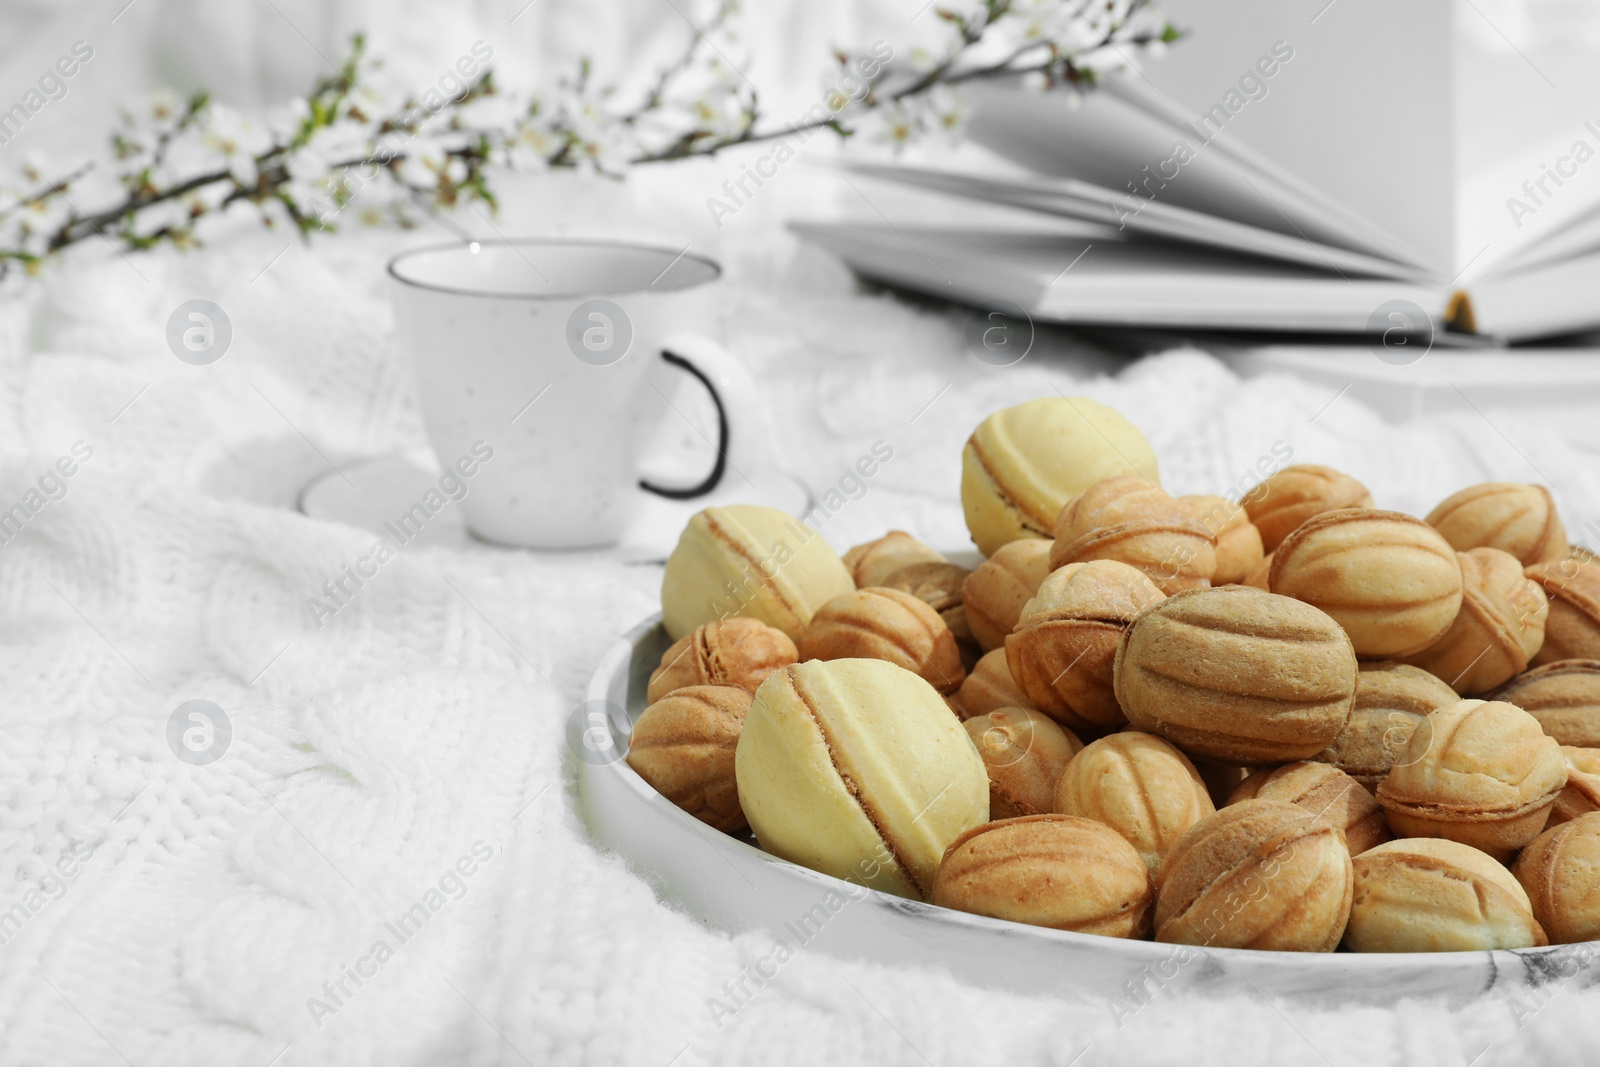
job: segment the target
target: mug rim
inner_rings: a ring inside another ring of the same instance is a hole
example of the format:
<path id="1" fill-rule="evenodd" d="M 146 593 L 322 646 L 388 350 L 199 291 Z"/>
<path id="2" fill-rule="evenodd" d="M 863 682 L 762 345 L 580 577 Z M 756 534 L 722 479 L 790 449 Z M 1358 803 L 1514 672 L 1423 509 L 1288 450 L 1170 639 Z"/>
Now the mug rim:
<path id="1" fill-rule="evenodd" d="M 468 238 L 407 249 L 392 256 L 386 266 L 386 273 L 397 283 L 408 287 L 451 295 L 489 299 L 534 301 L 569 300 L 588 295 L 617 296 L 651 291 L 649 286 L 624 289 L 589 290 L 543 294 L 488 291 L 431 284 L 404 277 L 396 270 L 402 261 L 418 255 L 468 248 L 472 245 L 514 247 L 521 245 L 614 248 L 662 253 L 674 256 L 671 266 L 681 259 L 692 259 L 710 268 L 712 275 L 703 281 L 664 292 L 687 291 L 719 280 L 723 274 L 722 264 L 708 256 L 689 252 L 688 247 L 677 251 L 667 246 L 635 241 L 601 238 L 531 237 L 501 238 Z"/>

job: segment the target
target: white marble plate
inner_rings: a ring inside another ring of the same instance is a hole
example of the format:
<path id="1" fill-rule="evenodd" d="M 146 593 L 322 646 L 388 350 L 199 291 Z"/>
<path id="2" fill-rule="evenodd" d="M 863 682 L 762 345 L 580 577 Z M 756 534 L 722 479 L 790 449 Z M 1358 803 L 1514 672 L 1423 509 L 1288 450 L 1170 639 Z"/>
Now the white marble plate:
<path id="1" fill-rule="evenodd" d="M 655 615 L 624 635 L 603 657 L 591 679 L 583 704 L 569 719 L 568 744 L 577 767 L 580 812 L 596 841 L 620 853 L 668 901 L 726 932 L 766 929 L 776 942 L 765 970 L 777 966 L 779 940 L 792 952 L 812 949 L 845 958 L 940 968 L 975 984 L 1031 995 L 1103 996 L 1111 1013 L 1122 1018 L 1169 991 L 1257 994 L 1300 1001 L 1389 1005 L 1402 996 L 1442 995 L 1457 1005 L 1494 990 L 1497 994 L 1575 981 L 1584 987 L 1600 980 L 1591 965 L 1600 943 L 1513 951 L 1413 954 L 1295 954 L 1226 949 L 1195 949 L 1056 931 L 970 915 L 854 886 L 768 855 L 746 841 L 712 830 L 656 794 L 623 760 L 630 725 L 644 708 L 647 679 L 669 642 Z"/>

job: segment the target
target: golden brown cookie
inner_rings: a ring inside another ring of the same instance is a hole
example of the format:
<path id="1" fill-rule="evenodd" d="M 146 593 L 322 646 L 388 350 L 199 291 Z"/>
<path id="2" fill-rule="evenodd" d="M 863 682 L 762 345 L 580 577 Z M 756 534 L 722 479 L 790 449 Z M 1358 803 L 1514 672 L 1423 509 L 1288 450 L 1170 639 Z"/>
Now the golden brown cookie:
<path id="1" fill-rule="evenodd" d="M 884 587 L 896 589 L 916 596 L 938 612 L 959 644 L 973 642 L 963 601 L 963 583 L 970 573 L 967 569 L 949 562 L 922 562 L 908 565 L 893 572 L 880 584 Z"/>
<path id="2" fill-rule="evenodd" d="M 1522 851 L 1512 871 L 1526 892 L 1534 915 L 1553 944 L 1570 944 L 1600 939 L 1600 812 L 1581 816 L 1545 831 Z"/>
<path id="3" fill-rule="evenodd" d="M 1381 809 L 1372 795 L 1350 776 L 1327 763 L 1295 762 L 1271 769 L 1260 770 L 1246 778 L 1227 799 L 1229 805 L 1252 799 L 1277 800 L 1295 804 L 1342 832 L 1353 857 L 1392 838 Z"/>
<path id="4" fill-rule="evenodd" d="M 1008 543 L 966 577 L 962 588 L 968 624 L 974 638 L 985 652 L 1003 647 L 1005 638 L 1015 628 L 1024 606 L 1035 594 L 1050 570 L 1049 557 L 1052 541 L 1030 538 Z"/>
<path id="5" fill-rule="evenodd" d="M 1600 661 L 1572 659 L 1546 663 L 1514 678 L 1492 694 L 1492 699 L 1507 701 L 1532 714 L 1545 732 L 1563 745 L 1600 749 Z"/>
<path id="6" fill-rule="evenodd" d="M 1137 938 L 1148 936 L 1152 895 L 1149 872 L 1131 845 L 1112 829 L 1089 819 L 1047 814 L 991 822 L 968 831 L 951 844 L 940 867 L 931 900 L 935 904 L 977 914 L 1056 929 L 1114 937 Z"/>
<path id="7" fill-rule="evenodd" d="M 1478 548 L 1458 554 L 1463 582 L 1463 603 L 1451 627 L 1439 640 L 1421 652 L 1405 657 L 1406 661 L 1441 678 L 1463 695 L 1485 694 L 1525 670 L 1543 642 L 1549 602 L 1539 585 L 1523 576 L 1521 564 L 1512 556 L 1495 548 Z"/>
<path id="8" fill-rule="evenodd" d="M 1392 661 L 1371 661 L 1360 665 L 1354 707 L 1346 727 L 1328 748 L 1312 757 L 1314 761 L 1333 765 L 1351 776 L 1373 794 L 1388 773 L 1416 726 L 1428 712 L 1456 703 L 1461 697 L 1442 681 L 1418 667 Z"/>
<path id="9" fill-rule="evenodd" d="M 841 595 L 821 606 L 797 643 L 801 660 L 880 659 L 899 665 L 926 679 L 940 694 L 955 694 L 966 676 L 954 637 L 939 615 L 923 600 L 899 590 L 871 587 Z"/>
<path id="10" fill-rule="evenodd" d="M 1157 941 L 1204 946 L 1287 951 L 1330 952 L 1339 944 L 1350 911 L 1353 880 L 1350 855 L 1339 831 L 1294 805 L 1272 800 L 1248 800 L 1225 808 L 1195 824 L 1171 849 L 1156 878 L 1155 936 Z"/>
<path id="11" fill-rule="evenodd" d="M 1127 721 L 1118 704 L 1112 682 L 1112 669 L 1119 641 L 1129 624 L 1140 612 L 1163 599 L 1163 594 L 1145 574 L 1123 563 L 1102 560 L 1068 565 L 1051 573 L 1025 607 L 1014 632 L 1004 640 L 1009 671 L 1032 705 L 1073 729 L 1113 729 Z"/>
<path id="12" fill-rule="evenodd" d="M 1403 513 L 1365 509 L 1341 509 L 1321 513 L 1295 529 L 1275 550 L 1269 580 L 1271 591 L 1315 605 L 1337 620 L 1348 631 L 1357 655 L 1368 658 L 1397 658 L 1423 651 L 1446 634 L 1462 603 L 1462 575 L 1456 552 L 1431 526 Z"/>
<path id="13" fill-rule="evenodd" d="M 1075 561 L 1114 560 L 1141 570 L 1165 593 L 1210 586 L 1216 563 L 1214 542 L 1185 505 L 1171 497 L 1153 483 L 1137 476 L 1121 476 L 1096 483 L 1066 505 L 1056 520 L 1049 563 L 1053 571 Z"/>
<path id="14" fill-rule="evenodd" d="M 1356 952 L 1435 952 L 1527 948 L 1549 943 L 1531 908 L 1527 893 L 1501 864 L 1479 850 L 1455 841 L 1427 838 L 1392 841 L 1356 856 L 1353 865 L 1355 881 L 1352 909 L 1345 936 L 1345 946 Z"/>
<path id="15" fill-rule="evenodd" d="M 1062 773 L 1054 791 L 1054 809 L 1057 813 L 1094 819 L 1112 827 L 1128 839 L 1153 873 L 1184 831 L 1216 810 L 1195 766 L 1177 748 L 1155 736 L 1135 731 L 1122 731 L 1091 743 L 1075 756 Z"/>
<path id="16" fill-rule="evenodd" d="M 1461 553 L 1480 547 L 1494 548 L 1510 554 L 1524 566 L 1563 559 L 1569 551 L 1566 533 L 1549 490 L 1541 485 L 1491 482 L 1467 487 L 1447 497 L 1425 518 Z"/>
<path id="17" fill-rule="evenodd" d="M 1544 644 L 1532 662 L 1536 666 L 1572 659 L 1600 660 L 1600 562 L 1586 552 L 1554 562 L 1532 565 L 1525 570 L 1526 576 L 1540 584 L 1549 599 L 1550 607 L 1546 623 Z"/>
<path id="18" fill-rule="evenodd" d="M 672 645 L 665 651 L 648 684 L 647 698 L 652 704 L 676 689 L 698 685 L 733 685 L 753 692 L 772 671 L 798 661 L 798 652 L 793 641 L 781 631 L 755 619 L 734 617 L 705 624 Z"/>
<path id="19" fill-rule="evenodd" d="M 1001 708 L 965 720 L 964 726 L 983 760 L 990 780 L 990 810 L 992 820 L 1052 812 L 1056 784 L 1067 765 L 1084 746 L 1081 740 L 1038 711 L 1020 707 Z"/>
<path id="20" fill-rule="evenodd" d="M 1330 744 L 1346 726 L 1356 691 L 1357 663 L 1348 636 L 1329 616 L 1308 604 L 1245 586 L 1226 586 L 1177 594 L 1147 610 L 1132 623 L 1117 650 L 1114 665 L 1115 694 L 1122 710 L 1137 728 L 1166 738 L 1193 757 L 1249 765 L 1309 758 Z"/>
<path id="21" fill-rule="evenodd" d="M 1211 581 L 1213 585 L 1244 583 L 1261 565 L 1264 559 L 1264 550 L 1260 532 L 1250 520 L 1242 505 L 1221 496 L 1211 495 L 1191 495 L 1178 498 L 1189 510 L 1204 531 L 1214 539 L 1216 564 Z"/>
<path id="22" fill-rule="evenodd" d="M 946 563 L 946 557 L 905 531 L 893 530 L 879 539 L 851 547 L 843 556 L 843 561 L 858 588 L 886 586 L 889 577 L 906 566 L 921 563 Z"/>
<path id="23" fill-rule="evenodd" d="M 1324 512 L 1347 508 L 1372 508 L 1374 500 L 1366 487 L 1353 478 L 1329 467 L 1311 464 L 1288 466 L 1257 486 L 1243 501 L 1249 519 L 1259 530 L 1265 551 L 1272 552 L 1291 533 L 1309 519 Z"/>
<path id="24" fill-rule="evenodd" d="M 1534 717 L 1512 705 L 1499 701 L 1464 700 L 1425 716 L 1376 793 L 1392 829 L 1403 837 L 1443 837 L 1476 847 L 1503 861 L 1542 832 L 1555 800 L 1567 781 L 1567 768 L 1557 743 L 1542 733 Z"/>
<path id="25" fill-rule="evenodd" d="M 1033 703 L 1015 682 L 1011 676 L 1004 648 L 999 648 L 984 654 L 978 661 L 952 700 L 954 709 L 961 718 L 968 718 L 1001 708 L 1010 707 L 1033 708 Z"/>
<path id="26" fill-rule="evenodd" d="M 1567 783 L 1557 797 L 1545 826 L 1549 828 L 1593 812 L 1600 810 L 1600 749 L 1562 746 L 1561 751 L 1568 768 Z"/>
<path id="27" fill-rule="evenodd" d="M 1241 583 L 1264 591 L 1270 591 L 1270 575 L 1273 559 L 1273 553 L 1268 553 L 1263 558 L 1247 575 Z"/>
<path id="28" fill-rule="evenodd" d="M 739 802 L 734 766 L 736 747 L 753 699 L 749 690 L 730 686 L 702 685 L 681 688 L 647 707 L 634 724 L 629 739 L 628 764 L 661 795 L 685 811 L 720 831 L 744 830 L 746 821 Z"/>

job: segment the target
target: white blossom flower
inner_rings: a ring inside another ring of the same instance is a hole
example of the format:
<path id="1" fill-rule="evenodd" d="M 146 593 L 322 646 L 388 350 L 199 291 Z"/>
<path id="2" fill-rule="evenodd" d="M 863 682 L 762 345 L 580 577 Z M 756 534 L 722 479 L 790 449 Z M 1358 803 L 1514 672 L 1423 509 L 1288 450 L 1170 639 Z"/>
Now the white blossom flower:
<path id="1" fill-rule="evenodd" d="M 258 181 L 254 157 L 271 147 L 271 137 L 265 129 L 231 108 L 213 103 L 207 110 L 200 123 L 204 145 L 222 157 L 231 176 L 239 185 L 252 186 Z"/>
<path id="2" fill-rule="evenodd" d="M 313 183 L 328 171 L 328 162 L 314 146 L 307 145 L 286 154 L 282 161 L 292 183 Z"/>
<path id="3" fill-rule="evenodd" d="M 249 188 L 257 185 L 259 177 L 255 160 L 248 154 L 239 153 L 229 157 L 228 168 L 231 177 L 240 187 Z"/>
<path id="4" fill-rule="evenodd" d="M 365 126 L 353 123 L 344 123 L 320 128 L 313 134 L 306 147 L 308 151 L 314 153 L 322 162 L 323 167 L 327 168 L 366 158 L 372 154 L 374 148 L 369 132 Z"/>
<path id="5" fill-rule="evenodd" d="M 54 232 L 67 223 L 73 212 L 71 205 L 61 196 L 50 196 L 29 203 L 24 211 L 19 214 L 32 232 L 47 234 Z"/>
<path id="6" fill-rule="evenodd" d="M 268 112 L 265 124 L 272 137 L 279 142 L 287 141 L 297 133 L 301 124 L 312 113 L 307 99 L 297 97 L 279 106 L 273 108 Z"/>
<path id="7" fill-rule="evenodd" d="M 158 88 L 150 92 L 144 119 L 157 125 L 162 126 L 174 121 L 181 115 L 185 108 L 184 102 L 177 93 L 169 88 Z M 134 122 L 139 122 L 138 118 L 130 115 Z"/>
<path id="8" fill-rule="evenodd" d="M 495 94 L 477 98 L 456 109 L 457 122 L 462 128 L 478 132 L 491 133 L 508 129 L 516 124 L 516 106 L 514 101 L 506 95 Z"/>
<path id="9" fill-rule="evenodd" d="M 329 183 L 325 181 L 309 182 L 291 180 L 283 185 L 282 190 L 301 216 L 324 225 L 330 224 L 338 214 L 339 204 Z"/>
<path id="10" fill-rule="evenodd" d="M 557 112 L 567 123 L 578 137 L 583 140 L 599 140 L 609 123 L 607 114 L 593 100 L 570 93 L 560 104 Z"/>
<path id="11" fill-rule="evenodd" d="M 40 185 L 46 181 L 45 175 L 50 172 L 50 168 L 43 156 L 36 152 L 30 151 L 23 157 L 20 169 L 20 173 L 29 187 Z"/>
<path id="12" fill-rule="evenodd" d="M 951 141 L 958 140 L 965 127 L 969 110 L 958 95 L 947 86 L 937 86 L 922 99 L 921 106 L 925 107 L 930 116 L 929 126 Z"/>
<path id="13" fill-rule="evenodd" d="M 386 110 L 386 103 L 382 95 L 372 86 L 358 84 L 343 100 L 340 110 L 340 118 L 353 122 L 369 122 Z"/>
<path id="14" fill-rule="evenodd" d="M 919 130 L 920 125 L 911 110 L 902 104 L 897 103 L 883 109 L 878 115 L 879 122 L 874 139 L 888 144 L 898 151 L 911 141 Z"/>
<path id="15" fill-rule="evenodd" d="M 420 135 L 409 147 L 400 167 L 400 177 L 409 185 L 417 187 L 432 186 L 436 184 L 438 174 L 444 169 L 445 149 L 438 141 Z"/>
<path id="16" fill-rule="evenodd" d="M 532 172 L 542 171 L 548 169 L 549 160 L 557 153 L 565 141 L 544 124 L 530 119 L 519 123 L 505 143 L 506 162 L 515 169 Z"/>
<path id="17" fill-rule="evenodd" d="M 219 183 L 195 190 L 185 196 L 183 201 L 192 216 L 209 214 L 220 209 L 224 200 L 232 191 Z"/>
<path id="18" fill-rule="evenodd" d="M 910 70 L 918 74 L 925 74 L 932 71 L 942 61 L 935 54 L 925 47 L 918 45 L 911 49 L 906 58 L 906 63 Z"/>
<path id="19" fill-rule="evenodd" d="M 1084 52 L 1075 58 L 1076 65 L 1081 69 L 1094 71 L 1098 75 L 1105 75 L 1121 69 L 1138 69 L 1136 53 L 1109 44 L 1103 47 Z"/>
<path id="20" fill-rule="evenodd" d="M 577 167 L 581 173 L 612 173 L 620 169 L 625 164 L 627 156 L 622 139 L 614 133 L 589 139 L 579 139 L 574 150 Z"/>

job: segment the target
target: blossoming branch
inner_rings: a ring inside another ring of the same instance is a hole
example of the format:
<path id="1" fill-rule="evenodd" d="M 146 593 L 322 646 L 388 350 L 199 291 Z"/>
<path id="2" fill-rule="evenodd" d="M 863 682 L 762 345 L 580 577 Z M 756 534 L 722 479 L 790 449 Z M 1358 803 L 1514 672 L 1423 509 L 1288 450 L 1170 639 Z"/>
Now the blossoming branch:
<path id="1" fill-rule="evenodd" d="M 824 130 L 845 138 L 863 132 L 898 146 L 932 133 L 955 134 L 963 118 L 957 89 L 966 82 L 1015 77 L 1040 90 L 1088 91 L 1106 74 L 1154 55 L 1180 35 L 1147 0 L 982 0 L 968 8 L 935 7 L 945 37 L 939 49 L 913 49 L 902 58 L 882 41 L 863 54 L 836 52 L 837 71 L 819 103 L 787 123 L 762 112 L 756 91 L 726 56 L 739 53 L 733 25 L 738 0 L 719 0 L 719 7 L 678 56 L 630 98 L 615 85 L 596 85 L 588 59 L 549 91 L 520 97 L 500 89 L 490 63 L 494 50 L 480 40 L 459 63 L 449 85 L 395 100 L 379 88 L 381 65 L 358 34 L 339 70 L 319 80 L 308 94 L 258 121 L 199 93 L 185 100 L 160 92 L 141 113 L 124 112 L 104 156 L 56 172 L 31 162 L 0 193 L 0 277 L 37 273 L 53 255 L 98 236 L 124 252 L 200 243 L 199 227 L 211 216 L 253 210 L 267 226 L 290 225 L 304 235 L 335 231 L 348 208 L 361 222 L 415 225 L 418 212 L 446 212 L 467 202 L 498 209 L 491 178 L 499 170 L 573 169 L 618 177 L 634 166 L 709 156 L 740 146 Z"/>

